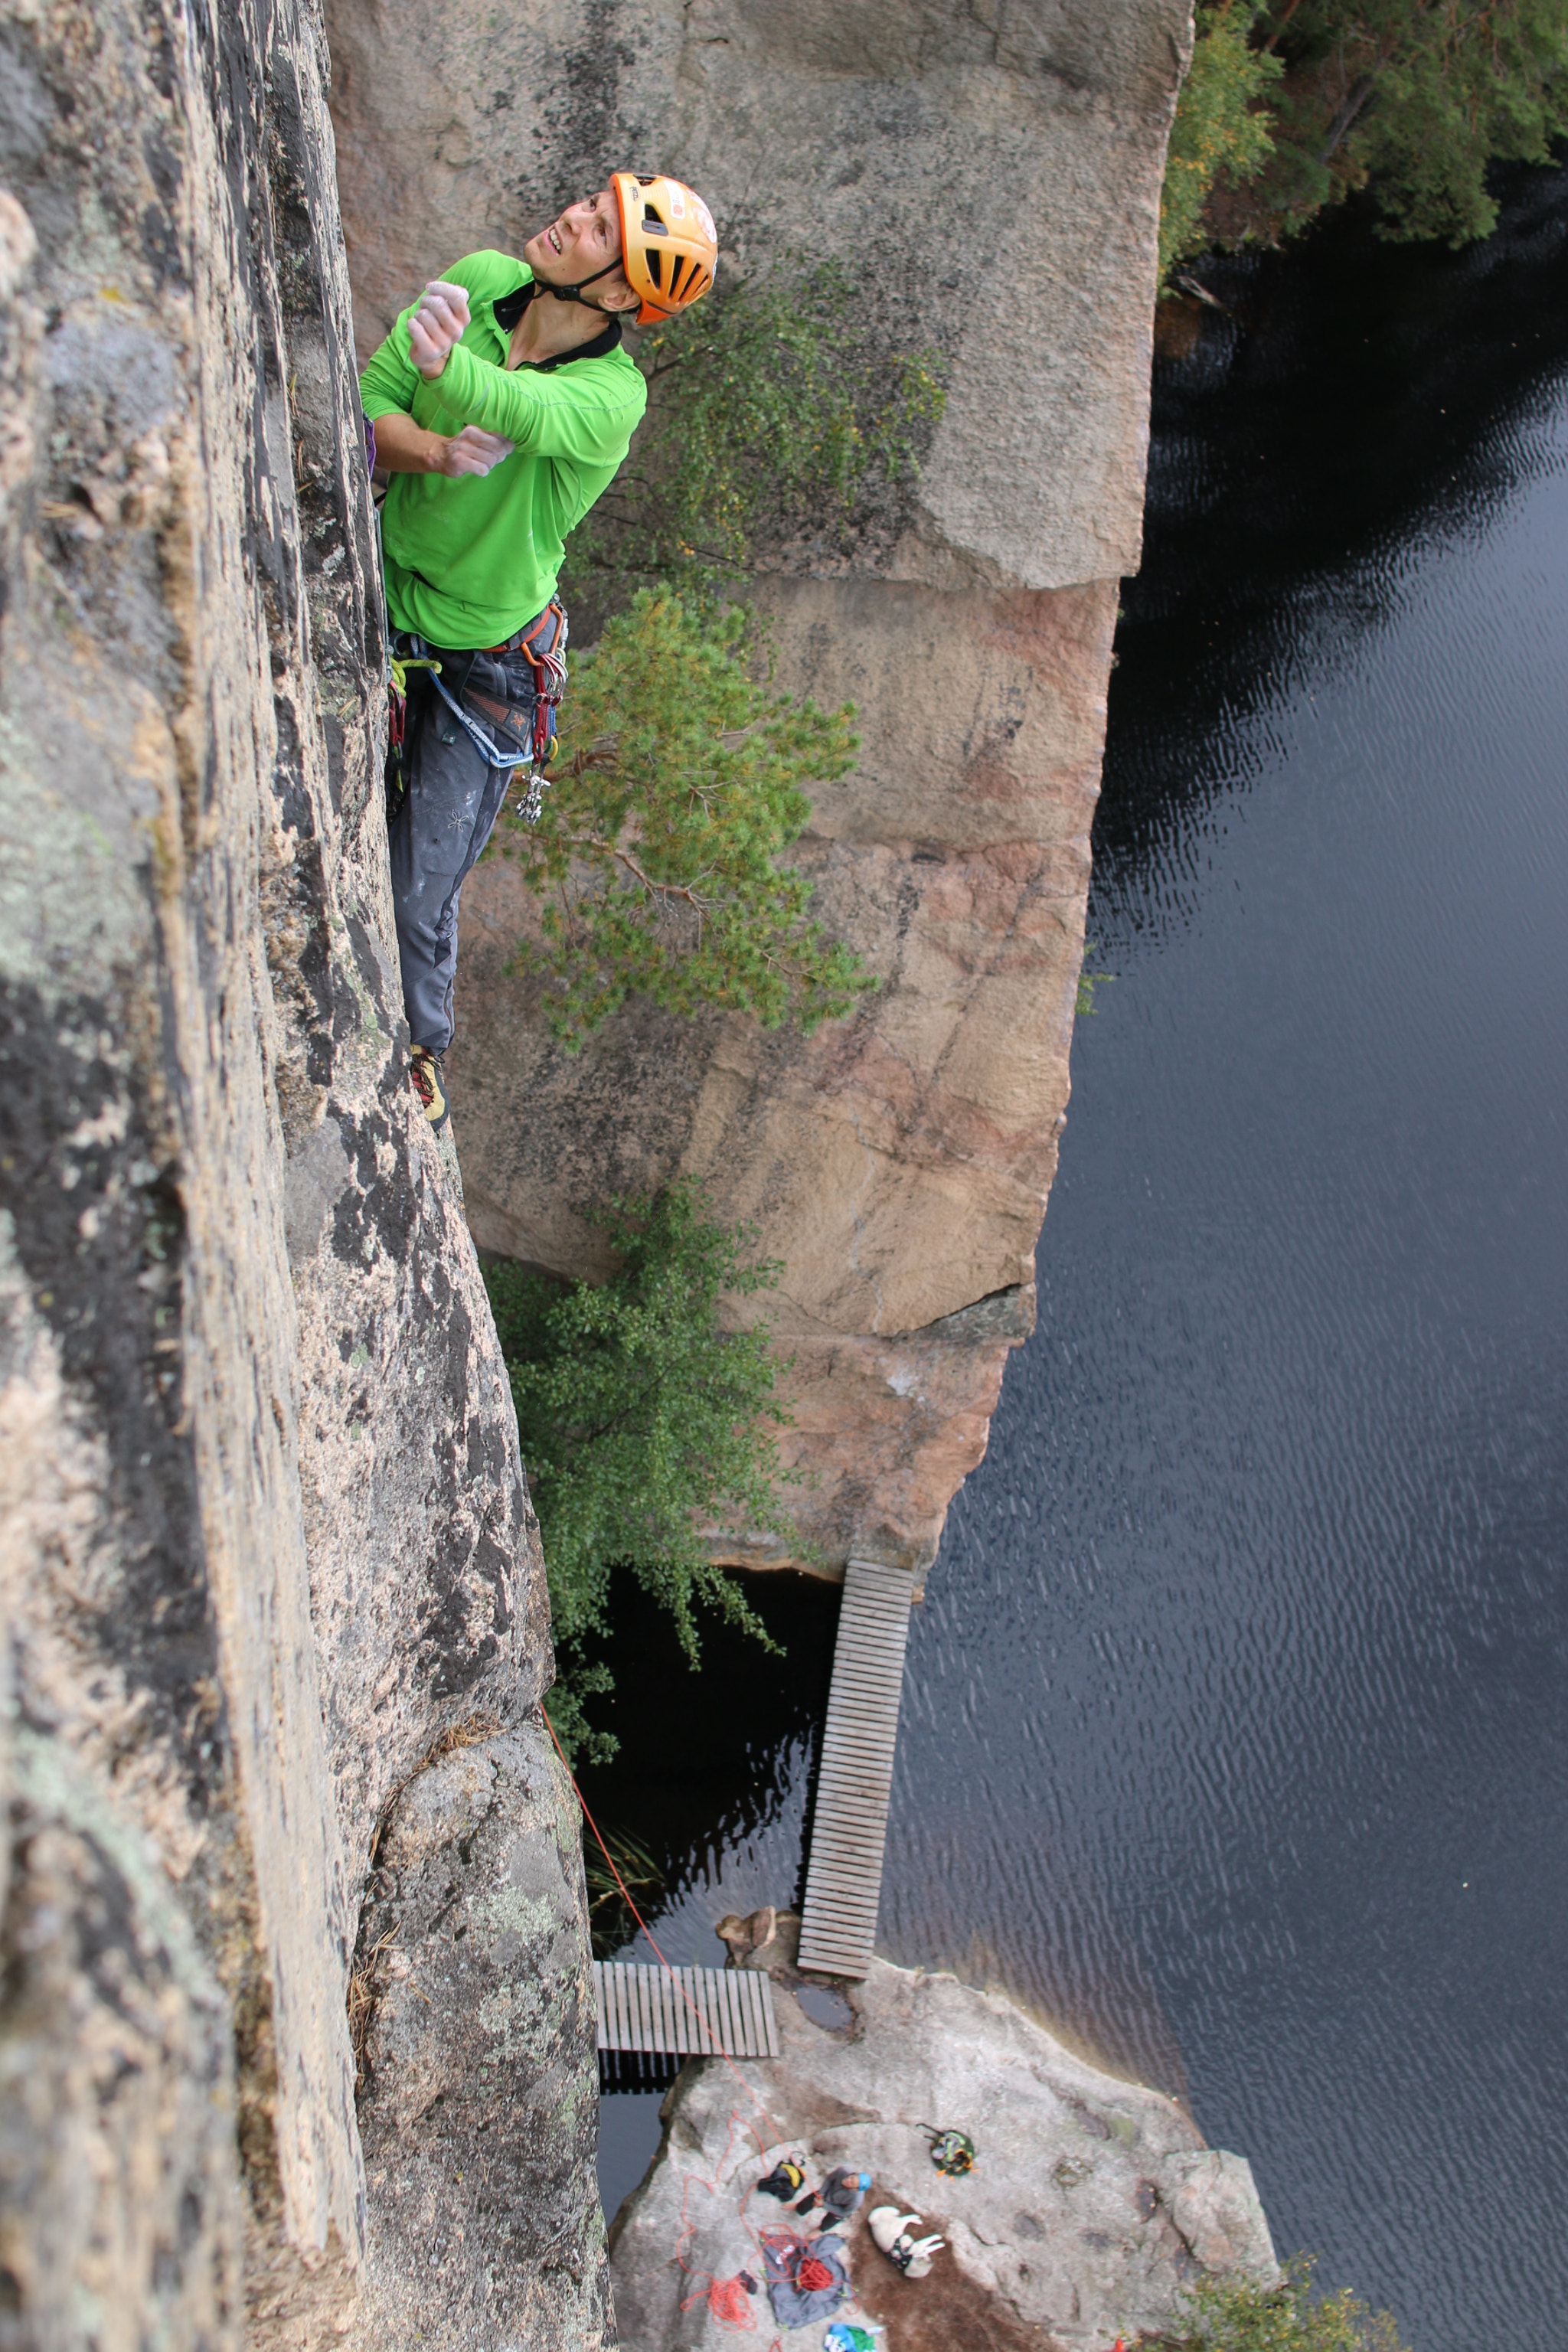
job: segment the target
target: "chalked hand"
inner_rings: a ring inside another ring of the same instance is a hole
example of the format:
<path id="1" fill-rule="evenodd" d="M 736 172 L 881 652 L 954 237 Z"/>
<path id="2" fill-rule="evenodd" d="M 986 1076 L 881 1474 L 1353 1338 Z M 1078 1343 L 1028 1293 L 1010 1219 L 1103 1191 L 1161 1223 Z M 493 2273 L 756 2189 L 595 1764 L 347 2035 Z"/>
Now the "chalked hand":
<path id="1" fill-rule="evenodd" d="M 409 326 L 410 354 L 416 369 L 428 382 L 437 379 L 443 372 L 449 351 L 459 340 L 470 322 L 467 292 L 462 287 L 445 281 L 428 281 Z"/>
<path id="2" fill-rule="evenodd" d="M 457 478 L 468 476 L 483 477 L 513 454 L 515 444 L 508 438 L 469 425 L 447 441 L 438 469 L 448 478 Z"/>

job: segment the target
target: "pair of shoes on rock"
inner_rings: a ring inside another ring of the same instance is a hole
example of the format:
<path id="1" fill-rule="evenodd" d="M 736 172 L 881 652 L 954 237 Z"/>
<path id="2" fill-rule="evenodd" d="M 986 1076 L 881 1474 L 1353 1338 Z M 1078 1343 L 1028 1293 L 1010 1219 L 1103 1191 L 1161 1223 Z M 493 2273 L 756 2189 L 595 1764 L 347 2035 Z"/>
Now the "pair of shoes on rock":
<path id="1" fill-rule="evenodd" d="M 449 1106 L 447 1095 L 442 1058 L 425 1047 L 416 1045 L 411 1050 L 410 1076 L 414 1091 L 434 1131 L 439 1132 L 446 1128 L 449 1118 Z"/>

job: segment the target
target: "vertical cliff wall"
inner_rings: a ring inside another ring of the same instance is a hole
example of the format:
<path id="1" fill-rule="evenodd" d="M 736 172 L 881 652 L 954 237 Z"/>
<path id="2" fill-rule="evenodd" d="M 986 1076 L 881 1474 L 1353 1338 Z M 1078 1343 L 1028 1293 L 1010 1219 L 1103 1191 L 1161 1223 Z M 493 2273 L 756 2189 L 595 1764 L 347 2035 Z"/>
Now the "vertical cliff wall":
<path id="1" fill-rule="evenodd" d="M 508 16 L 458 0 L 433 17 L 414 0 L 330 0 L 344 219 L 362 348 L 373 345 L 425 277 L 479 245 L 509 248 L 617 163 L 679 173 L 704 191 L 720 223 L 724 269 L 747 271 L 790 249 L 835 256 L 859 289 L 866 332 L 894 346 L 937 345 L 948 362 L 948 403 L 913 495 L 854 552 L 777 550 L 755 585 L 773 614 L 786 686 L 859 705 L 864 746 L 857 774 L 820 795 L 800 860 L 816 878 L 818 915 L 857 947 L 883 984 L 851 1019 L 803 1042 L 731 1018 L 686 1024 L 630 1005 L 576 1058 L 551 1045 L 531 990 L 504 969 L 527 913 L 509 868 L 491 862 L 467 887 L 452 1085 L 474 1230 L 481 1244 L 567 1274 L 603 1270 L 601 1246 L 582 1213 L 612 1192 L 695 1173 L 725 1217 L 751 1216 L 787 1272 L 767 1308 L 794 1360 L 792 1451 L 816 1483 L 798 1507 L 805 1533 L 830 1561 L 858 1554 L 926 1566 L 955 1486 L 981 1457 L 1007 1349 L 1032 1328 L 1034 1252 L 1063 1119 L 1118 579 L 1139 561 L 1158 198 L 1170 118 L 1191 35 L 1188 0 L 801 0 L 544 2 Z M 730 1555 L 765 1563 L 778 1551 L 740 1539 Z"/>
<path id="2" fill-rule="evenodd" d="M 608 2301 L 593 2170 L 595 2064 L 581 1864 L 567 1796 L 536 1709 L 550 1667 L 546 1600 L 511 1409 L 449 1152 L 444 1163 L 408 1097 L 378 781 L 382 637 L 318 18 L 307 5 L 9 0 L 0 13 L 0 2335 L 38 2347 L 414 2340 L 435 2294 L 476 2342 L 597 2346 Z M 432 2243 L 468 2249 L 432 2285 Z"/>

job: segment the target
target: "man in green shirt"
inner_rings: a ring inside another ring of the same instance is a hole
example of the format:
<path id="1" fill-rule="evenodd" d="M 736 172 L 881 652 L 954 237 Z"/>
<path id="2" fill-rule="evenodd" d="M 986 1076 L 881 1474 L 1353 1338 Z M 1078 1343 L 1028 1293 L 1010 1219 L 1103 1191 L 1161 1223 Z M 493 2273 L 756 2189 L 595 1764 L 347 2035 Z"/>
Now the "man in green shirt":
<path id="1" fill-rule="evenodd" d="M 524 246 L 521 262 L 493 251 L 468 256 L 406 310 L 361 375 L 362 404 L 374 430 L 375 463 L 392 477 L 381 520 L 394 657 L 408 667 L 402 756 L 405 797 L 389 819 L 393 884 L 414 1086 L 434 1126 L 447 1118 L 442 1061 L 451 1040 L 459 889 L 489 837 L 514 772 L 539 791 L 564 672 L 565 615 L 554 595 L 566 536 L 614 478 L 646 406 L 645 381 L 621 343 L 622 320 L 648 324 L 697 300 L 711 283 L 717 240 L 705 205 L 679 182 L 617 172 L 605 190 L 573 205 Z"/>

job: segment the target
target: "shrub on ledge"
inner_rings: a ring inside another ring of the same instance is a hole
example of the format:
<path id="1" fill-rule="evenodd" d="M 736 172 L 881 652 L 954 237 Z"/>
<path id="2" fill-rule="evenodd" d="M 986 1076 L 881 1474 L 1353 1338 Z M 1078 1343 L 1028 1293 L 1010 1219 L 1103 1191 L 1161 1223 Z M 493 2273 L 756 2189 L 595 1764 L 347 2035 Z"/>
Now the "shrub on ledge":
<path id="1" fill-rule="evenodd" d="M 1347 2288 L 1332 2297 L 1315 2297 L 1312 2291 L 1313 2259 L 1299 2256 L 1286 2266 L 1284 2279 L 1274 2288 L 1247 2281 L 1200 2280 L 1184 2297 L 1187 2309 L 1177 2330 L 1136 2338 L 1137 2352 L 1405 2352 L 1393 2315 L 1386 2311 L 1373 2312 Z"/>
<path id="2" fill-rule="evenodd" d="M 752 1232 L 705 1220 L 695 1187 L 679 1182 L 658 1195 L 615 1202 L 598 1217 L 621 1262 L 606 1283 L 562 1285 L 504 1260 L 485 1267 L 540 1526 L 552 1611 L 559 1677 L 547 1705 L 567 1755 L 603 1760 L 616 1742 L 587 1724 L 585 1700 L 612 1687 L 608 1670 L 592 1653 L 611 1621 L 613 1575 L 626 1571 L 669 1611 L 689 1661 L 699 1663 L 698 1607 L 706 1607 L 773 1646 L 733 1576 L 711 1560 L 697 1529 L 716 1520 L 798 1541 L 774 1495 L 784 1478 L 771 1429 L 788 1423 L 773 1393 L 777 1370 L 766 1324 L 725 1332 L 718 1318 L 723 1295 L 749 1296 L 777 1284 L 778 1263 L 745 1258 Z"/>

